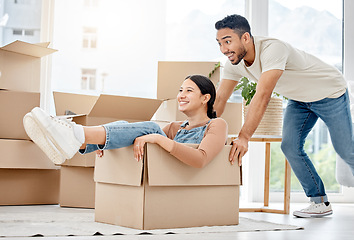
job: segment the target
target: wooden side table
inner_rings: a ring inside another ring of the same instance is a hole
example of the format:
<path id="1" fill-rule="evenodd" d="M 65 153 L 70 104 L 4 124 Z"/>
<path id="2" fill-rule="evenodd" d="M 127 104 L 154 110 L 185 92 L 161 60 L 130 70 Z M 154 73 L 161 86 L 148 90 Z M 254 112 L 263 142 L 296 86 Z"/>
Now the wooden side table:
<path id="1" fill-rule="evenodd" d="M 283 210 L 275 209 L 269 209 L 269 193 L 270 171 L 271 151 L 270 147 L 272 142 L 281 142 L 282 140 L 281 136 L 267 136 L 254 136 L 249 140 L 252 142 L 265 142 L 265 168 L 264 191 L 264 203 L 263 207 L 257 208 L 240 208 L 240 212 L 266 212 L 270 213 L 289 214 L 290 208 L 290 199 L 291 177 L 291 168 L 286 158 L 285 159 L 285 164 L 284 199 L 284 206 Z M 236 135 L 230 138 L 232 140 L 236 138 Z"/>

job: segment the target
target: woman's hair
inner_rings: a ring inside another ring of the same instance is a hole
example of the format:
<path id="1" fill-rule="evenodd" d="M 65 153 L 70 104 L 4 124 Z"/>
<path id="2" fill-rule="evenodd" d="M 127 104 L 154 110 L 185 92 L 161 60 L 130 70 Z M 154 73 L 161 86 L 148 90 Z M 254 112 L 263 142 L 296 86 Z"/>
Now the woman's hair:
<path id="1" fill-rule="evenodd" d="M 247 31 L 252 38 L 251 30 L 250 26 L 247 20 L 247 19 L 240 15 L 234 14 L 233 15 L 229 15 L 224 18 L 221 20 L 215 23 L 215 26 L 216 30 L 227 28 L 231 29 L 241 38 L 242 35 Z"/>
<path id="2" fill-rule="evenodd" d="M 214 102 L 215 102 L 216 94 L 215 86 L 214 85 L 210 79 L 202 75 L 190 75 L 186 77 L 185 80 L 189 79 L 193 81 L 198 87 L 203 95 L 208 94 L 211 96 L 208 102 L 207 103 L 207 114 L 209 118 L 217 118 L 216 113 L 213 108 Z"/>

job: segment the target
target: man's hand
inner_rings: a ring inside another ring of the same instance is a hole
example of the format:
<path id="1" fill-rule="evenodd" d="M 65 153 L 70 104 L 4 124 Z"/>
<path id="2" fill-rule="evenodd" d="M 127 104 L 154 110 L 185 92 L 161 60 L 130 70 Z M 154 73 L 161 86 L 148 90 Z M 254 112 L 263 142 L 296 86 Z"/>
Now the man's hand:
<path id="1" fill-rule="evenodd" d="M 232 141 L 232 147 L 229 156 L 229 162 L 230 160 L 231 164 L 234 164 L 235 161 L 238 161 L 238 165 L 241 166 L 242 164 L 242 158 L 248 151 L 248 140 L 244 138 L 237 138 Z"/>

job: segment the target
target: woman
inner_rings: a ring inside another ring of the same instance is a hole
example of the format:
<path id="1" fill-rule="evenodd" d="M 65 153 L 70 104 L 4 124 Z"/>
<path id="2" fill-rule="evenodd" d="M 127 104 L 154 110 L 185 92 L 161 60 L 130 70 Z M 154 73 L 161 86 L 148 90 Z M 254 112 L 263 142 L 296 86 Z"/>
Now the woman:
<path id="1" fill-rule="evenodd" d="M 125 121 L 119 121 L 92 127 L 79 125 L 65 119 L 50 116 L 39 108 L 34 108 L 31 112 L 26 114 L 23 121 L 25 129 L 28 135 L 46 154 L 55 164 L 61 164 L 67 159 L 73 158 L 77 151 L 83 154 L 96 151 L 98 156 L 102 156 L 104 150 L 119 148 L 128 146 L 134 143 L 134 156 L 137 161 L 142 160 L 145 143 L 153 143 L 157 144 L 181 161 L 190 166 L 201 168 L 208 164 L 222 149 L 227 139 L 227 124 L 223 119 L 217 118 L 213 109 L 216 93 L 213 83 L 206 77 L 199 75 L 191 75 L 186 78 L 181 87 L 177 96 L 180 111 L 184 113 L 187 117 L 186 122 L 173 122 L 162 129 L 154 122 L 145 122 L 129 123 Z M 182 143 L 195 143 L 199 145 L 197 149 L 188 146 Z"/>

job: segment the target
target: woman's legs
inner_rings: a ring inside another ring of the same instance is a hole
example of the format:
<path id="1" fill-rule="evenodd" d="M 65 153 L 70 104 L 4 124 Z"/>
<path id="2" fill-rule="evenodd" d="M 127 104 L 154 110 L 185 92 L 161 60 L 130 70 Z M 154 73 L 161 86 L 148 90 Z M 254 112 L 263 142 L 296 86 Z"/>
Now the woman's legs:
<path id="1" fill-rule="evenodd" d="M 160 127 L 156 123 L 148 121 L 146 122 L 139 122 L 131 123 L 124 121 L 117 121 L 111 123 L 105 124 L 101 126 L 91 127 L 84 127 L 85 135 L 85 143 L 87 144 L 85 149 L 83 149 L 84 145 L 80 148 L 80 153 L 87 153 L 98 150 L 113 149 L 124 147 L 128 146 L 133 144 L 135 139 L 138 137 L 149 134 L 160 134 L 166 136 Z"/>

